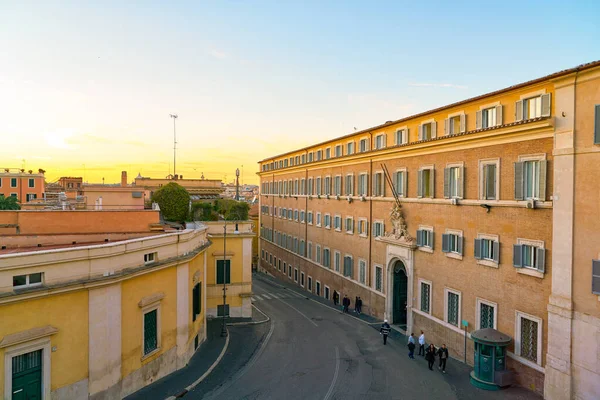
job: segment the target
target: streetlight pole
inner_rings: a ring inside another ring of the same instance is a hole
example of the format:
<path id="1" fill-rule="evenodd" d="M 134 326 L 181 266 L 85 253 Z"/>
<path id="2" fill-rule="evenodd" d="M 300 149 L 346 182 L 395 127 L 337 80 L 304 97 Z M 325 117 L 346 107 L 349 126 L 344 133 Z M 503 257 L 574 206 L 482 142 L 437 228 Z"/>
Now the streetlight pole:
<path id="1" fill-rule="evenodd" d="M 226 275 L 227 268 L 226 248 L 227 226 L 227 219 L 223 215 L 224 223 L 224 228 L 223 261 L 223 309 L 222 322 L 221 337 L 226 337 L 228 334 L 226 327 L 226 293 L 227 289 L 226 285 L 227 279 L 227 273 Z M 235 216 L 239 219 L 239 216 L 236 212 Z M 236 224 L 236 231 L 233 233 L 237 233 L 237 222 Z M 230 268 L 231 271 L 231 265 Z"/>
<path id="2" fill-rule="evenodd" d="M 176 120 L 178 117 L 178 115 L 176 114 L 170 114 L 170 117 L 173 118 L 174 128 L 174 149 L 173 147 L 174 153 L 174 165 L 173 176 L 175 176 L 176 172 L 176 143 L 177 145 L 176 138 Z"/>

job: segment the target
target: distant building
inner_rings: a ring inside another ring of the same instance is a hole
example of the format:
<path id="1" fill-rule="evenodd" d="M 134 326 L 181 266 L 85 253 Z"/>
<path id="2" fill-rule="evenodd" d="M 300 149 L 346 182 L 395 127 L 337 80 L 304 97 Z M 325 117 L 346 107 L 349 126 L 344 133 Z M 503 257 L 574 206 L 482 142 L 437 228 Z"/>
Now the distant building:
<path id="1" fill-rule="evenodd" d="M 131 185 L 127 183 L 127 171 L 122 171 L 120 184 L 86 184 L 82 185 L 82 194 L 85 200 L 86 208 L 90 210 L 140 210 L 144 209 L 146 197 L 144 191 L 135 185 Z"/>
<path id="2" fill-rule="evenodd" d="M 32 169 L 26 172 L 24 169 L 10 168 L 0 169 L 0 196 L 10 197 L 16 197 L 20 203 L 25 203 L 36 199 L 40 199 L 44 198 L 45 188 L 45 181 L 44 170 L 40 169 L 35 174 Z"/>
<path id="3" fill-rule="evenodd" d="M 155 191 L 169 183 L 174 182 L 185 188 L 190 195 L 192 201 L 211 200 L 218 199 L 224 191 L 220 180 L 204 179 L 203 174 L 201 179 L 184 179 L 182 175 L 169 175 L 165 178 L 155 178 L 143 177 L 139 173 L 134 184 L 139 190 L 143 189 L 146 199 L 150 199 Z"/>

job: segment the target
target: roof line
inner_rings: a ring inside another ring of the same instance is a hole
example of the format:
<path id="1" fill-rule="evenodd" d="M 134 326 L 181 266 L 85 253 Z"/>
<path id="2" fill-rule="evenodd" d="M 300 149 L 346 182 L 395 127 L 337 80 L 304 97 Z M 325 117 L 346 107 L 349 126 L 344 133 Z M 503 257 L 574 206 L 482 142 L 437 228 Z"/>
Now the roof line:
<path id="1" fill-rule="evenodd" d="M 463 100 L 440 107 L 415 114 L 393 121 L 389 121 L 385 123 L 355 132 L 334 138 L 284 153 L 258 161 L 260 163 L 267 161 L 273 161 L 277 158 L 309 149 L 315 147 L 364 133 L 369 133 L 371 131 L 419 117 L 470 102 L 493 96 L 508 91 L 513 90 L 541 82 L 547 80 L 552 79 L 572 73 L 600 66 L 600 60 L 589 62 L 572 68 L 563 70 L 538 78 L 497 90 Z"/>

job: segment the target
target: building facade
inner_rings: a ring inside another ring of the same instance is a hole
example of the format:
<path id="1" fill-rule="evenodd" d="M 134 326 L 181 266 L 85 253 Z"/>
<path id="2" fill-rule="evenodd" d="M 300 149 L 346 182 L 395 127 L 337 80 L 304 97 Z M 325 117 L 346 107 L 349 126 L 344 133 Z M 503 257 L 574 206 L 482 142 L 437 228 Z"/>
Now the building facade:
<path id="1" fill-rule="evenodd" d="M 163 179 L 159 178 L 142 177 L 140 173 L 135 179 L 135 186 L 140 190 L 144 190 L 146 200 L 147 199 L 151 199 L 152 195 L 155 191 L 171 182 L 175 182 L 187 190 L 190 195 L 192 201 L 211 200 L 218 199 L 224 190 L 220 180 L 204 179 L 203 174 L 201 179 L 185 179 L 180 175 L 170 175 L 166 178 Z"/>
<path id="2" fill-rule="evenodd" d="M 37 174 L 32 170 L 26 171 L 23 169 L 9 168 L 5 168 L 0 171 L 0 196 L 11 197 L 16 197 L 20 203 L 25 203 L 37 199 L 43 199 L 45 190 L 45 181 L 44 170 L 39 169 Z"/>
<path id="3" fill-rule="evenodd" d="M 598 211 L 598 191 L 590 188 L 598 178 L 586 175 L 599 154 L 600 134 L 592 128 L 598 116 L 600 63 L 592 63 L 460 102 L 261 161 L 260 267 L 282 279 L 293 280 L 306 289 L 331 300 L 334 293 L 363 299 L 363 310 L 380 318 L 387 317 L 398 329 L 410 333 L 425 330 L 428 341 L 438 345 L 446 343 L 454 357 L 473 363 L 473 345 L 470 341 L 465 350 L 464 336 L 477 329 L 492 327 L 514 338 L 508 350 L 508 364 L 518 383 L 551 398 L 596 398 L 600 380 L 599 359 L 565 350 L 578 348 L 574 341 L 565 341 L 564 331 L 585 332 L 586 344 L 600 350 L 600 336 L 587 332 L 590 327 L 598 328 L 600 304 L 592 289 L 592 259 L 598 259 L 600 229 L 590 220 L 585 230 L 585 251 L 573 247 L 578 203 L 583 212 Z M 581 327 L 575 331 L 573 297 L 565 296 L 577 281 L 586 305 L 581 308 Z M 577 157 L 581 158 L 584 184 L 577 190 L 574 171 Z M 574 250 L 581 255 L 581 275 L 574 273 Z M 563 224 L 572 224 L 573 229 L 562 230 Z M 579 203 L 574 197 L 585 192 Z"/>

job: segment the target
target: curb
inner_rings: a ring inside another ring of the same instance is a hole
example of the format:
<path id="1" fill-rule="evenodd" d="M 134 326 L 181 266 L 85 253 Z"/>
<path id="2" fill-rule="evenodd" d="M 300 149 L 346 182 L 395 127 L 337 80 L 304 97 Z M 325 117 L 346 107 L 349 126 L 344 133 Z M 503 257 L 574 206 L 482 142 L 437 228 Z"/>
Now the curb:
<path id="1" fill-rule="evenodd" d="M 184 390 L 173 396 L 168 397 L 166 400 L 174 400 L 185 396 L 188 392 L 192 390 L 205 379 L 220 362 L 224 356 L 227 350 L 229 344 L 229 340 L 230 336 L 228 331 L 225 343 L 221 352 L 218 357 L 215 361 L 206 372 L 195 381 L 184 389 Z"/>
<path id="2" fill-rule="evenodd" d="M 268 316 L 257 307 L 253 304 L 252 303 L 252 307 L 253 307 L 266 318 L 266 319 L 259 321 L 240 322 L 234 323 L 228 323 L 227 326 L 235 326 L 252 325 L 256 325 L 268 322 L 270 321 L 270 317 Z"/>

